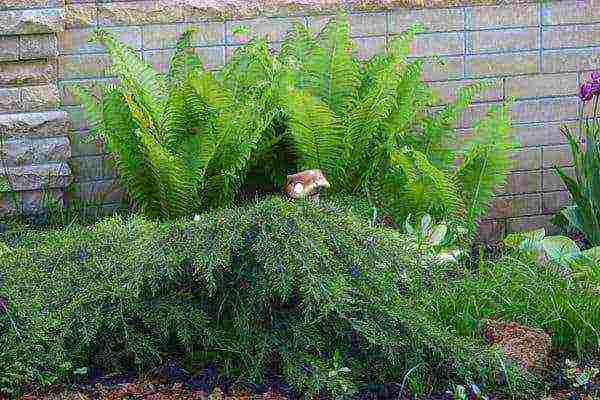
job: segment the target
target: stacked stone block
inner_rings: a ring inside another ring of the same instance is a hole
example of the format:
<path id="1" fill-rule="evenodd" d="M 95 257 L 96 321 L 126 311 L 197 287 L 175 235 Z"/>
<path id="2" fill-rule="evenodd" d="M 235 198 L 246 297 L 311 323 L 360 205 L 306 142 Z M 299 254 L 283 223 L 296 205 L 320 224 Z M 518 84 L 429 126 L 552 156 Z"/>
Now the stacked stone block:
<path id="1" fill-rule="evenodd" d="M 70 145 L 67 135 L 67 113 L 60 109 L 60 96 L 57 81 L 57 60 L 58 54 L 57 33 L 64 30 L 64 12 L 62 3 L 56 0 L 40 1 L 0 2 L 0 215 L 20 213 L 37 213 L 43 211 L 50 201 L 62 202 L 65 188 L 71 180 L 71 171 L 67 162 L 70 157 Z"/>

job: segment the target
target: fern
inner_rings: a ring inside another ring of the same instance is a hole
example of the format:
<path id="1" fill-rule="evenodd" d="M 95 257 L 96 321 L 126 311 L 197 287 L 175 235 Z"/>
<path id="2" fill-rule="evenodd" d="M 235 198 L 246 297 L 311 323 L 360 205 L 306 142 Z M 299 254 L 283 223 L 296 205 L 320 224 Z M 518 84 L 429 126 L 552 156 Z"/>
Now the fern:
<path id="1" fill-rule="evenodd" d="M 162 218 L 171 218 L 199 211 L 206 206 L 221 205 L 234 201 L 247 172 L 252 155 L 256 151 L 260 140 L 272 121 L 265 109 L 272 103 L 272 99 L 263 99 L 265 91 L 252 91 L 255 102 L 248 102 L 237 99 L 220 77 L 202 68 L 202 63 L 190 48 L 193 31 L 187 31 L 179 38 L 167 77 L 160 76 L 132 50 L 116 41 L 110 33 L 99 30 L 95 36 L 106 47 L 113 62 L 109 70 L 119 78 L 119 83 L 106 91 L 98 103 L 88 94 L 81 92 L 82 101 L 95 131 L 104 141 L 107 151 L 113 156 L 121 180 L 134 204 L 148 216 Z M 243 69 L 231 68 L 241 76 Z M 252 83 L 247 75 L 244 82 Z"/>
<path id="2" fill-rule="evenodd" d="M 471 85 L 459 90 L 455 101 L 437 110 L 432 109 L 435 100 L 431 88 L 420 78 L 424 59 L 408 60 L 410 44 L 421 28 L 412 27 L 390 43 L 387 54 L 377 55 L 363 62 L 356 59 L 348 33 L 348 20 L 342 16 L 329 22 L 316 38 L 312 38 L 306 28 L 296 27 L 283 43 L 280 58 L 283 67 L 281 89 L 291 144 L 297 157 L 299 168 L 323 168 L 332 184 L 333 190 L 343 194 L 364 194 L 383 209 L 398 223 L 408 215 L 429 213 L 439 219 L 453 218 L 465 222 L 474 228 L 474 220 L 483 213 L 508 164 L 506 141 L 509 136 L 506 113 L 492 113 L 480 124 L 473 142 L 467 144 L 465 149 L 458 148 L 454 124 L 461 112 L 465 111 L 475 95 L 485 88 L 485 84 Z M 457 172 L 453 166 L 463 154 L 468 154 L 468 160 Z M 480 176 L 477 184 L 473 183 L 474 176 Z"/>

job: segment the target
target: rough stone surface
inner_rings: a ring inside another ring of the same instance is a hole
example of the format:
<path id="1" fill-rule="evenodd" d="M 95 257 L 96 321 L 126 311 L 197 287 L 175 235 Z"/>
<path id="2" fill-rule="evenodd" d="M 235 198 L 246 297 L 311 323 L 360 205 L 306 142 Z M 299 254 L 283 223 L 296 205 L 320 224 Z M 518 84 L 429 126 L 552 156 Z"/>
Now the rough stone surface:
<path id="1" fill-rule="evenodd" d="M 0 130 L 4 135 L 4 139 L 17 139 L 32 138 L 51 137 L 64 136 L 67 128 L 67 119 L 65 111 L 53 111 L 49 112 L 18 114 L 10 114 L 0 115 Z"/>
<path id="2" fill-rule="evenodd" d="M 52 34 L 40 34 L 38 35 L 28 35 L 20 36 L 20 51 L 19 55 L 21 60 L 42 59 L 50 57 L 55 57 L 58 55 L 57 40 L 56 35 Z"/>
<path id="3" fill-rule="evenodd" d="M 64 162 L 59 164 L 50 164 L 9 167 L 5 169 L 5 174 L 10 184 L 10 187 L 15 191 L 25 191 L 45 189 L 62 188 L 66 187 L 71 182 L 71 172 L 69 166 Z"/>
<path id="4" fill-rule="evenodd" d="M 93 2 L 92 4 L 67 4 L 64 11 L 65 25 L 67 29 L 96 26 L 97 9 L 96 6 Z"/>
<path id="5" fill-rule="evenodd" d="M 48 211 L 49 206 L 57 207 L 63 207 L 65 195 L 63 190 L 57 189 L 45 189 L 43 190 L 39 190 L 20 192 L 22 212 L 29 215 L 36 214 L 42 214 Z"/>
<path id="6" fill-rule="evenodd" d="M 26 87 L 21 88 L 23 108 L 23 111 L 36 112 L 52 110 L 56 109 L 60 104 L 60 97 L 58 88 L 56 84 L 52 84 L 50 85 L 46 85 Z"/>
<path id="7" fill-rule="evenodd" d="M 0 61 L 10 61 L 19 59 L 19 55 L 18 36 L 6 36 L 4 37 L 0 36 Z"/>
<path id="8" fill-rule="evenodd" d="M 291 15 L 332 13 L 342 9 L 350 11 L 374 11 L 389 10 L 401 7 L 442 7 L 473 4 L 510 4 L 531 2 L 527 0 L 519 1 L 477 0 L 300 0 L 161 0 L 155 1 L 115 2 L 98 4 L 99 23 L 106 25 L 122 25 L 156 23 L 194 21 L 206 19 L 219 19 L 241 17 L 246 18 L 258 16 L 286 16 Z"/>
<path id="9" fill-rule="evenodd" d="M 57 8 L 53 9 L 22 10 L 6 11 L 0 11 L 0 35 L 20 35 L 58 32 L 64 30 L 64 17 L 62 8 Z"/>
<path id="10" fill-rule="evenodd" d="M 22 107 L 21 97 L 21 93 L 20 89 L 16 88 L 7 88 L 5 89 L 0 89 L 0 113 L 10 113 L 16 111 L 20 111 Z"/>
<path id="11" fill-rule="evenodd" d="M 48 83 L 56 80 L 57 74 L 56 68 L 54 64 L 45 60 L 36 61 L 12 62 L 0 63 L 0 86 L 13 86 L 32 85 L 42 83 Z"/>
<path id="12" fill-rule="evenodd" d="M 0 149 L 0 154 L 6 166 L 21 166 L 31 164 L 37 164 L 42 163 L 67 161 L 71 156 L 69 140 L 64 136 L 59 138 L 52 138 L 37 140 L 26 139 L 24 140 L 11 140 L 4 142 Z"/>

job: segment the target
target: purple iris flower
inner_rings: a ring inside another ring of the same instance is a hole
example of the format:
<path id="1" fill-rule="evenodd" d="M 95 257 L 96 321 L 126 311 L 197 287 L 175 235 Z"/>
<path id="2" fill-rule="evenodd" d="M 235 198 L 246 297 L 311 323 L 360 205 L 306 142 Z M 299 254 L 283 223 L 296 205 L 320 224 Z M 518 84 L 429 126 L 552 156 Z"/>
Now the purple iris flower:
<path id="1" fill-rule="evenodd" d="M 596 84 L 600 84 L 600 71 L 595 71 L 590 74 L 590 80 L 591 82 Z"/>
<path id="2" fill-rule="evenodd" d="M 8 300 L 2 297 L 0 297 L 0 313 L 4 313 L 8 311 Z"/>
<path id="3" fill-rule="evenodd" d="M 587 83 L 581 85 L 580 88 L 579 96 L 582 101 L 586 102 L 590 100 L 594 97 L 594 87 L 592 83 L 591 82 L 587 82 Z"/>

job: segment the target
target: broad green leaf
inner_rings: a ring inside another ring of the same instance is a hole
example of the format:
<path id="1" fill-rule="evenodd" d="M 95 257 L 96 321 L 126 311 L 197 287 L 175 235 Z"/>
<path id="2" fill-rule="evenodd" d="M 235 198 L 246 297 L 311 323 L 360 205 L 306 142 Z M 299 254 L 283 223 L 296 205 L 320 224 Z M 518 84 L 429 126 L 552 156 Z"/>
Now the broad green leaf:
<path id="1" fill-rule="evenodd" d="M 551 236 L 543 239 L 542 246 L 546 254 L 550 260 L 559 264 L 564 265 L 573 259 L 580 255 L 581 251 L 576 243 L 568 237 L 562 236 Z"/>
<path id="2" fill-rule="evenodd" d="M 434 227 L 432 232 L 429 238 L 429 241 L 430 245 L 434 246 L 438 246 L 442 244 L 446 236 L 448 230 L 446 225 L 442 224 L 443 225 L 438 225 Z"/>

